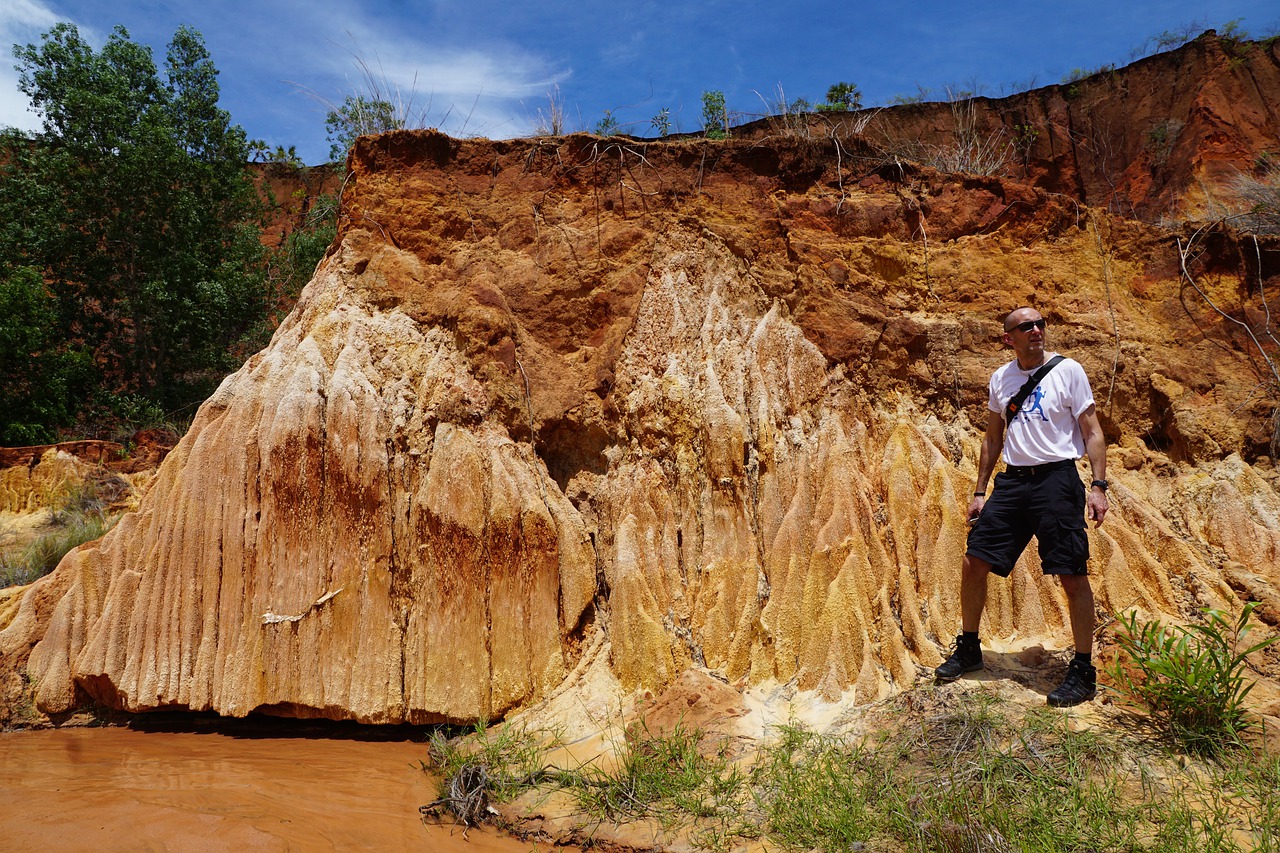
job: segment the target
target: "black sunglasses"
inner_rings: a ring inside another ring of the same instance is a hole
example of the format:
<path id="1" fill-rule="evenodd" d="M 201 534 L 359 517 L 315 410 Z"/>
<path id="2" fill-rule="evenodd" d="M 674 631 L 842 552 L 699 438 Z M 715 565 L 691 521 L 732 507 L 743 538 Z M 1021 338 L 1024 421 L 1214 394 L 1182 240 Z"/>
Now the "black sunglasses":
<path id="1" fill-rule="evenodd" d="M 1042 319 L 1026 321 L 1010 328 L 1009 331 L 1018 330 L 1025 333 L 1029 332 L 1033 328 L 1038 328 L 1042 330 L 1046 329 L 1046 319 Z"/>

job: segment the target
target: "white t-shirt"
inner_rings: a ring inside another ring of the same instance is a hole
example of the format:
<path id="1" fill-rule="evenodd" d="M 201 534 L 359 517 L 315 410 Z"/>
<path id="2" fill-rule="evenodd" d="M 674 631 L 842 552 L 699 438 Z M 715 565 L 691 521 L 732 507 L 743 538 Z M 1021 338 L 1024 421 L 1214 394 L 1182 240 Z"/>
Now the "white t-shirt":
<path id="1" fill-rule="evenodd" d="M 1078 422 L 1079 415 L 1095 402 L 1088 379 L 1081 365 L 1071 358 L 1066 358 L 1050 371 L 1027 397 L 1011 423 L 1006 426 L 1003 457 L 1007 464 L 1021 466 L 1042 464 L 1067 459 L 1077 459 L 1085 454 L 1085 444 Z M 1039 367 L 1022 371 L 1016 359 L 993 372 L 989 385 L 989 410 L 1001 415 L 1008 402 Z M 1055 353 L 1046 353 L 1045 360 L 1051 359 Z"/>

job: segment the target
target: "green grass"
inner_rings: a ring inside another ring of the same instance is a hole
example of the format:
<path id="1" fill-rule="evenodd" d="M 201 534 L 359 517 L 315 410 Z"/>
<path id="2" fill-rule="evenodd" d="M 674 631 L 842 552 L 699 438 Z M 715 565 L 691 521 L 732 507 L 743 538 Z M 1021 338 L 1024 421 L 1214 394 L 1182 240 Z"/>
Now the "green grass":
<path id="1" fill-rule="evenodd" d="M 543 778 L 545 750 L 559 742 L 558 736 L 545 732 L 535 732 L 507 723 L 494 730 L 482 722 L 476 725 L 472 736 L 449 738 L 443 729 L 435 731 L 429 739 L 430 766 L 447 781 L 470 765 L 485 767 L 490 780 L 489 795 L 495 802 L 506 802 Z"/>
<path id="2" fill-rule="evenodd" d="M 117 520 L 106 512 L 105 503 L 97 488 L 90 484 L 82 484 L 64 490 L 53 499 L 54 506 L 49 523 L 41 534 L 16 553 L 0 556 L 0 588 L 29 584 L 50 573 L 67 553 L 79 545 L 100 538 Z"/>
<path id="3" fill-rule="evenodd" d="M 1028 710 L 981 689 L 947 695 L 923 689 L 914 693 L 939 707 L 926 715 L 910 711 L 905 701 L 895 710 L 893 728 L 866 736 L 822 734 L 791 723 L 772 730 L 750 757 L 731 760 L 728 740 L 709 745 L 700 731 L 679 727 L 660 735 L 632 729 L 611 769 L 594 766 L 566 769 L 545 767 L 537 737 L 478 731 L 459 756 L 438 765 L 448 784 L 448 770 L 493 760 L 486 774 L 499 781 L 497 800 L 533 788 L 568 790 L 574 795 L 584 835 L 605 822 L 649 821 L 703 849 L 726 850 L 754 841 L 774 850 L 813 851 L 1054 851 L 1276 853 L 1280 844 L 1280 759 L 1243 747 L 1218 752 L 1213 760 L 1175 754 L 1123 728 L 1078 728 L 1071 715 L 1041 707 Z"/>
<path id="4" fill-rule="evenodd" d="M 678 725 L 665 735 L 654 735 L 643 726 L 635 727 L 628 733 L 616 767 L 609 769 L 588 767 L 566 777 L 567 786 L 573 791 L 583 812 L 596 820 L 611 820 L 655 818 L 666 826 L 677 826 L 684 818 L 709 820 L 727 817 L 737 813 L 733 797 L 740 789 L 741 777 L 727 757 L 727 741 L 720 742 L 709 756 L 699 747 L 703 732 Z"/>

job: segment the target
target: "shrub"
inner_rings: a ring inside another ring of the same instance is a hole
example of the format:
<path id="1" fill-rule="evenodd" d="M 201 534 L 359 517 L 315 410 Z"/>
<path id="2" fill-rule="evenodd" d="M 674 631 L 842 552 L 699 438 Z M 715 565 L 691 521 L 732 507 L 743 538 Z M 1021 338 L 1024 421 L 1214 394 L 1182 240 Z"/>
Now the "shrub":
<path id="1" fill-rule="evenodd" d="M 700 751 L 701 731 L 678 725 L 665 735 L 655 735 L 643 727 L 629 734 L 617 768 L 607 770 L 589 769 L 574 778 L 574 786 L 582 810 L 601 818 L 616 820 L 626 817 L 640 818 L 652 813 L 674 822 L 692 817 L 710 818 L 717 815 L 716 796 L 736 789 L 740 780 L 737 774 L 728 772 L 727 741 L 722 741 L 716 754 L 709 757 Z"/>
<path id="2" fill-rule="evenodd" d="M 543 767 L 544 741 L 550 738 L 552 747 L 557 742 L 556 738 L 507 723 L 496 729 L 488 728 L 484 722 L 476 723 L 472 737 L 448 739 L 440 729 L 433 733 L 429 740 L 429 753 L 432 765 L 440 773 L 446 787 L 459 775 L 477 775 L 467 767 L 483 767 L 489 795 L 498 802 L 506 801 L 517 795 L 535 781 Z"/>
<path id="3" fill-rule="evenodd" d="M 596 136 L 606 137 L 613 136 L 619 132 L 619 124 L 612 110 L 604 110 L 604 116 L 596 123 L 595 132 Z"/>
<path id="4" fill-rule="evenodd" d="M 467 826 L 476 825 L 496 813 L 490 802 L 506 802 L 555 774 L 542 764 L 546 749 L 560 744 L 559 737 L 545 732 L 535 732 L 507 723 L 497 730 L 489 729 L 483 720 L 476 724 L 473 736 L 449 739 L 439 728 L 429 738 L 429 764 L 422 763 L 423 771 L 433 768 L 441 775 L 439 797 L 434 801 L 419 808 L 423 817 L 438 814 L 438 809 L 444 808 L 457 820 Z"/>
<path id="5" fill-rule="evenodd" d="M 771 838 L 790 848 L 828 851 L 856 849 L 874 834 L 878 820 L 874 808 L 882 804 L 875 787 L 887 777 L 867 770 L 878 763 L 872 751 L 837 737 L 821 735 L 799 726 L 785 725 L 777 730 L 778 740 L 765 747 L 752 775 L 754 802 L 760 814 L 760 824 Z"/>
<path id="6" fill-rule="evenodd" d="M 1177 141 L 1183 127 L 1184 123 L 1176 119 L 1167 119 L 1154 125 L 1147 131 L 1145 148 L 1150 152 L 1153 162 L 1162 166 L 1167 161 Z"/>
<path id="7" fill-rule="evenodd" d="M 1047 853 L 1065 851 L 1207 851 L 1269 853 L 1280 851 L 1280 758 L 1239 750 L 1210 762 L 1163 754 L 1094 726 L 1079 727 L 1073 717 L 1041 705 L 1029 711 L 986 689 L 954 694 L 926 687 L 896 697 L 864 721 L 884 720 L 889 727 L 874 734 L 818 733 L 795 724 L 781 725 L 757 745 L 753 760 L 730 760 L 727 738 L 712 751 L 706 734 L 680 726 L 658 735 L 632 723 L 615 760 L 562 769 L 547 765 L 540 743 L 547 740 L 510 725 L 447 741 L 439 732 L 431 738 L 431 752 L 445 778 L 440 800 L 421 808 L 427 814 L 444 805 L 467 824 L 493 814 L 488 802 L 500 802 L 532 788 L 573 794 L 581 809 L 571 820 L 588 836 L 600 822 L 655 821 L 664 831 L 652 840 L 657 848 L 676 838 L 696 850 L 772 849 L 847 853 L 854 850 L 904 850 Z"/>
<path id="8" fill-rule="evenodd" d="M 1139 622 L 1136 612 L 1121 616 L 1117 642 L 1137 673 L 1118 660 L 1113 671 L 1118 690 L 1131 702 L 1148 710 L 1156 723 L 1173 741 L 1190 753 L 1212 756 L 1227 748 L 1244 745 L 1243 737 L 1255 724 L 1244 708 L 1244 701 L 1254 685 L 1245 683 L 1246 657 L 1280 639 L 1273 637 L 1243 648 L 1245 638 L 1251 629 L 1249 621 L 1257 603 L 1249 602 L 1233 624 L 1221 611 L 1205 609 L 1206 623 L 1187 626 L 1166 626 L 1154 621 Z"/>
<path id="9" fill-rule="evenodd" d="M 830 86 L 826 94 L 826 102 L 818 105 L 817 109 L 824 111 L 853 111 L 862 108 L 862 96 L 856 84 L 847 82 L 840 82 Z"/>
<path id="10" fill-rule="evenodd" d="M 41 444 L 55 440 L 58 427 L 67 426 L 94 372 L 91 355 L 82 347 L 76 347 L 58 332 L 58 301 L 45 284 L 39 270 L 31 267 L 18 267 L 7 271 L 0 268 L 0 375 L 5 379 L 0 385 L 0 445 L 17 446 Z"/>
<path id="11" fill-rule="evenodd" d="M 702 92 L 702 114 L 705 134 L 708 138 L 721 139 L 728 137 L 728 120 L 725 97 L 723 91 L 717 90 L 711 90 Z"/>
<path id="12" fill-rule="evenodd" d="M 665 137 L 669 135 L 671 130 L 670 111 L 670 107 L 663 107 L 650 121 L 651 126 L 655 129 L 660 137 Z"/>
<path id="13" fill-rule="evenodd" d="M 1265 157 L 1261 159 L 1262 175 L 1241 174 L 1233 180 L 1232 187 L 1246 207 L 1246 211 L 1236 217 L 1236 225 L 1251 233 L 1275 235 L 1280 233 L 1280 165 Z"/>
<path id="14" fill-rule="evenodd" d="M 199 33 L 182 25 L 174 34 L 160 69 L 149 46 L 132 41 L 125 27 L 116 27 L 99 51 L 90 46 L 73 24 L 57 23 L 38 43 L 14 47 L 20 87 L 41 117 L 42 130 L 27 135 L 5 130 L 0 137 L 0 276 L 8 278 L 6 301 L 16 300 L 26 313 L 50 316 L 22 353 L 31 355 L 18 390 L 37 402 L 50 401 L 26 426 L 62 429 L 83 412 L 87 395 L 74 393 L 73 385 L 139 394 L 168 410 L 201 401 L 224 374 L 226 348 L 265 312 L 259 201 L 246 166 L 249 150 L 244 131 L 219 106 L 218 73 Z M 37 270 L 44 294 L 10 276 L 18 268 Z"/>

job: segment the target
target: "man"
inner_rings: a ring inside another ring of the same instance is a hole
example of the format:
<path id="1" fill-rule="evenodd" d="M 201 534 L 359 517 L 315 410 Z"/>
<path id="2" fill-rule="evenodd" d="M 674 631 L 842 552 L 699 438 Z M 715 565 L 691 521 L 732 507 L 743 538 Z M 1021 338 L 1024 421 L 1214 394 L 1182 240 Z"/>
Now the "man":
<path id="1" fill-rule="evenodd" d="M 1089 383 L 1081 365 L 1064 357 L 1041 380 L 1006 424 L 1005 408 L 1032 375 L 1054 355 L 1045 352 L 1046 322 L 1034 308 L 1022 307 L 1006 315 L 1002 340 L 1013 349 L 1016 359 L 996 370 L 989 383 L 988 420 L 980 452 L 977 485 L 967 513 L 971 528 L 962 565 L 961 592 L 962 632 L 950 657 L 936 669 L 937 680 L 946 682 L 984 666 L 978 633 L 990 572 L 1007 578 L 1032 535 L 1036 535 L 1044 574 L 1058 576 L 1066 593 L 1075 652 L 1063 684 L 1047 696 L 1050 706 L 1067 707 L 1089 700 L 1096 695 L 1096 671 L 1091 661 L 1094 624 L 1094 598 L 1087 574 L 1088 544 L 1084 514 L 1099 527 L 1108 511 L 1105 444 Z M 1094 478 L 1087 495 L 1076 469 L 1076 459 L 1087 454 Z M 1007 468 L 997 476 L 990 499 L 985 498 L 987 484 L 1001 451 Z"/>

